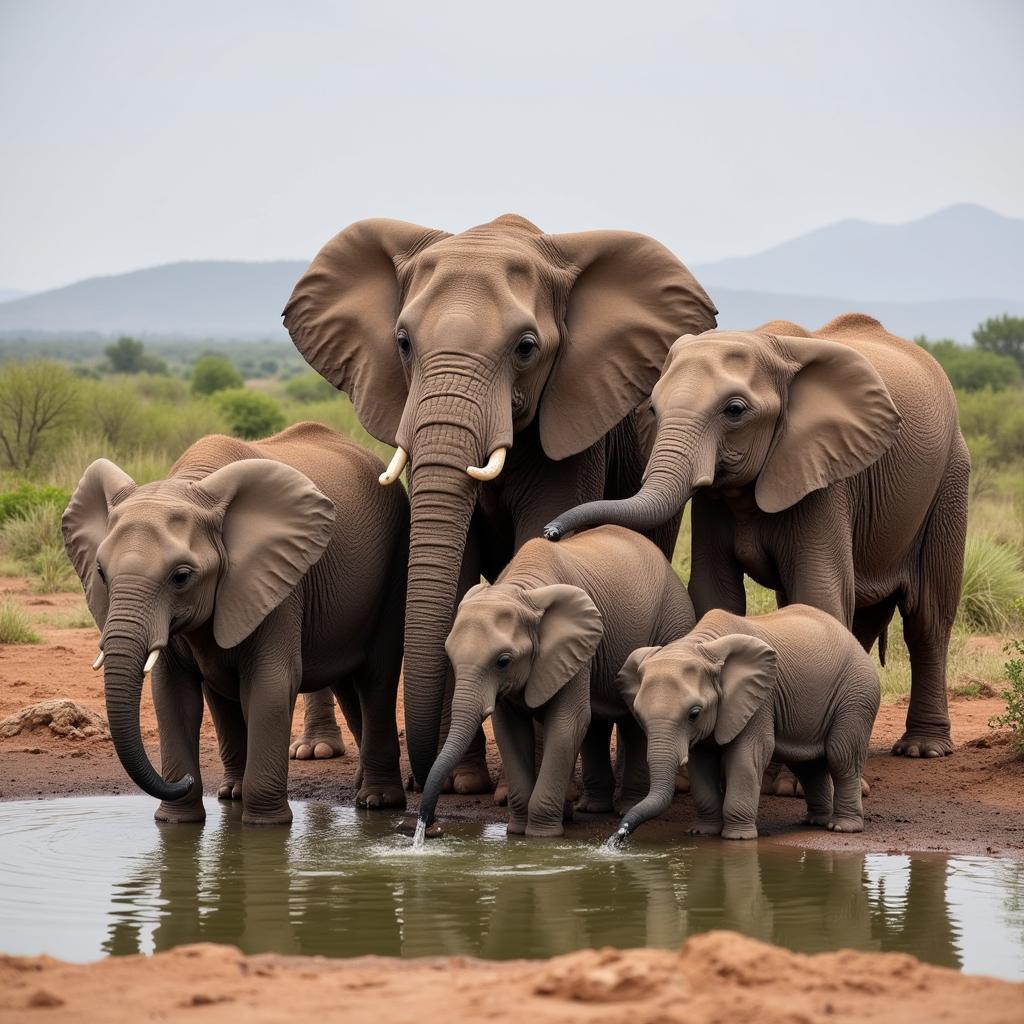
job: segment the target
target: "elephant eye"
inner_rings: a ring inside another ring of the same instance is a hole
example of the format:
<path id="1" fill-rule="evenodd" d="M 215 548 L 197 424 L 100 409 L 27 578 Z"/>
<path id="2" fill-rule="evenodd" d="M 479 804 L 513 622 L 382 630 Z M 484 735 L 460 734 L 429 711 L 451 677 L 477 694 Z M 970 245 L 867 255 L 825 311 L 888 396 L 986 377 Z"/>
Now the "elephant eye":
<path id="1" fill-rule="evenodd" d="M 530 359 L 538 349 L 538 342 L 535 336 L 531 333 L 527 333 L 522 335 L 516 345 L 515 351 L 518 358 L 524 361 Z"/>
<path id="2" fill-rule="evenodd" d="M 699 717 L 702 711 L 701 706 L 695 706 L 690 709 L 687 717 L 689 722 L 695 722 Z"/>
<path id="3" fill-rule="evenodd" d="M 738 420 L 747 409 L 746 403 L 737 398 L 731 398 L 723 410 L 724 415 L 731 420 Z"/>
<path id="4" fill-rule="evenodd" d="M 105 585 L 107 584 L 107 579 L 104 571 L 101 565 L 98 562 L 96 565 L 96 573 L 102 583 Z"/>
<path id="5" fill-rule="evenodd" d="M 180 566 L 173 571 L 170 578 L 173 585 L 180 588 L 186 585 L 193 575 L 193 570 L 187 566 Z"/>
<path id="6" fill-rule="evenodd" d="M 396 339 L 399 350 L 403 358 L 408 358 L 411 354 L 411 340 L 408 334 L 403 328 L 397 332 Z"/>
<path id="7" fill-rule="evenodd" d="M 496 667 L 501 670 L 506 669 L 511 663 L 513 659 L 512 654 L 506 652 L 498 656 L 495 663 Z"/>

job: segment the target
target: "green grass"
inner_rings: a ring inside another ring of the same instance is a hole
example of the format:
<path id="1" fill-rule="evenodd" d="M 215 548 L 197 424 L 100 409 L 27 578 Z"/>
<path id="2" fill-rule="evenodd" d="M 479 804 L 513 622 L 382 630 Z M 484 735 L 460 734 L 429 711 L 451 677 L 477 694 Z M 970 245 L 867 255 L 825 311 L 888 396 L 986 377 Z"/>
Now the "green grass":
<path id="1" fill-rule="evenodd" d="M 84 601 L 73 607 L 39 614 L 35 617 L 39 623 L 56 628 L 67 629 L 74 629 L 95 627 L 95 622 Z"/>
<path id="2" fill-rule="evenodd" d="M 63 543 L 60 526 L 62 508 L 53 502 L 32 506 L 20 514 L 9 519 L 0 526 L 0 546 L 5 557 L 29 566 L 43 552 L 58 546 L 63 550 Z"/>
<path id="3" fill-rule="evenodd" d="M 1016 548 L 983 535 L 968 536 L 965 553 L 964 572 L 959 614 L 959 620 L 966 627 L 982 633 L 1006 632 L 1016 617 L 1014 603 L 1024 592 L 1024 573 L 1019 552 Z"/>
<path id="4" fill-rule="evenodd" d="M 41 642 L 40 636 L 32 630 L 28 617 L 25 613 L 11 597 L 0 599 L 0 644 L 36 644 Z"/>
<path id="5" fill-rule="evenodd" d="M 40 551 L 33 559 L 31 565 L 34 574 L 33 589 L 38 593 L 74 592 L 79 589 L 79 581 L 68 559 L 64 546 L 60 545 L 49 545 Z"/>

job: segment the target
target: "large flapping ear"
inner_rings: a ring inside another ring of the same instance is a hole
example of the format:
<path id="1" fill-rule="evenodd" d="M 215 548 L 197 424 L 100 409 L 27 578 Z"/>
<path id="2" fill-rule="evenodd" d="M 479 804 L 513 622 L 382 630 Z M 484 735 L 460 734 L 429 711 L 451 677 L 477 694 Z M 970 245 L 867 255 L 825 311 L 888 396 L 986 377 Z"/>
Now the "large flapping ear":
<path id="1" fill-rule="evenodd" d="M 628 657 L 616 677 L 615 684 L 621 696 L 632 713 L 634 707 L 634 703 L 640 687 L 640 678 L 639 674 L 641 665 L 648 657 L 662 649 L 659 645 L 635 649 Z"/>
<path id="2" fill-rule="evenodd" d="M 602 616 L 592 600 L 581 588 L 563 584 L 553 584 L 524 592 L 523 598 L 540 615 L 537 646 L 529 679 L 525 691 L 525 702 L 531 709 L 543 705 L 577 674 L 594 654 L 603 634 Z"/>
<path id="3" fill-rule="evenodd" d="M 719 679 L 720 692 L 718 713 L 714 733 L 715 741 L 721 745 L 731 742 L 743 728 L 754 713 L 772 695 L 777 675 L 777 653 L 761 639 L 741 634 L 730 634 L 700 645 L 701 652 L 712 662 L 721 664 Z"/>
<path id="4" fill-rule="evenodd" d="M 394 334 L 401 298 L 398 268 L 407 260 L 448 233 L 390 219 L 370 219 L 354 223 L 335 236 L 320 251 L 295 287 L 284 311 L 284 323 L 297 349 L 311 366 L 337 388 L 349 394 L 361 424 L 377 439 L 393 446 L 406 398 L 406 381 Z"/>
<path id="5" fill-rule="evenodd" d="M 216 593 L 213 623 L 215 641 L 222 648 L 232 648 L 246 638 L 288 595 L 311 566 L 320 558 L 331 538 L 335 514 L 334 504 L 304 474 L 285 464 L 269 459 L 249 459 L 231 463 L 190 486 L 201 504 L 223 510 L 222 539 L 226 555 Z"/>
<path id="6" fill-rule="evenodd" d="M 99 458 L 87 468 L 62 516 L 62 534 L 68 556 L 83 585 L 88 606 L 93 617 L 100 629 L 104 627 L 108 604 L 106 588 L 95 579 L 96 553 L 107 532 L 107 521 L 110 509 L 134 491 L 137 485 L 130 476 L 109 460 Z"/>
<path id="7" fill-rule="evenodd" d="M 591 231 L 547 236 L 576 276 L 567 300 L 563 346 L 544 393 L 540 410 L 540 436 L 545 453 L 555 461 L 575 454 L 595 443 L 648 397 L 661 372 L 669 348 L 680 334 L 700 333 L 715 326 L 716 307 L 687 269 L 667 248 L 646 235 L 622 231 Z"/>
<path id="8" fill-rule="evenodd" d="M 773 444 L 755 487 L 756 504 L 765 512 L 779 512 L 792 506 L 809 493 L 849 477 L 869 467 L 892 445 L 899 432 L 900 416 L 881 377 L 864 356 L 844 343 L 807 337 L 777 337 L 776 342 L 783 358 L 795 366 Z"/>

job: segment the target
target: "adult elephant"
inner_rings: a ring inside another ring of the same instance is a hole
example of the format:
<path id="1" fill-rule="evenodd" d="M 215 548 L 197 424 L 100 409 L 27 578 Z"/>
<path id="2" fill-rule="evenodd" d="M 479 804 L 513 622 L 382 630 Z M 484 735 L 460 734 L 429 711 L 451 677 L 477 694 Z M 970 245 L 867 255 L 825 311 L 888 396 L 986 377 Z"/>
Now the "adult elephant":
<path id="1" fill-rule="evenodd" d="M 422 785 L 436 755 L 450 678 L 444 645 L 458 600 L 483 575 L 493 579 L 518 547 L 559 511 L 586 500 L 631 495 L 639 485 L 647 452 L 639 414 L 673 341 L 682 332 L 699 332 L 714 326 L 716 309 L 699 284 L 673 254 L 647 235 L 604 230 L 550 236 L 517 215 L 507 215 L 457 235 L 384 218 L 355 222 L 328 242 L 296 285 L 283 317 L 297 349 L 319 373 L 350 396 L 361 423 L 375 437 L 398 448 L 382 483 L 394 483 L 408 462 L 412 515 L 405 643 L 404 692 L 407 746 L 414 777 Z M 489 787 L 482 732 L 453 779 L 458 792 L 483 792 Z M 665 552 L 670 554 L 677 522 L 648 531 Z"/>

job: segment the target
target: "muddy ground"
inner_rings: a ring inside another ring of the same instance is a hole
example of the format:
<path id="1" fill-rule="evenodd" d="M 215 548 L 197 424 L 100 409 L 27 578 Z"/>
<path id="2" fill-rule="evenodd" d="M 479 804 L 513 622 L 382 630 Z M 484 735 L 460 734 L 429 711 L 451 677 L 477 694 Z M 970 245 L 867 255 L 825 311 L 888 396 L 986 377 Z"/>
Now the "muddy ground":
<path id="1" fill-rule="evenodd" d="M 937 851 L 1024 856 L 1024 761 L 1011 753 L 1006 730 L 991 730 L 987 721 L 1004 709 L 1002 700 L 992 697 L 950 701 L 956 753 L 944 759 L 916 760 L 892 757 L 888 750 L 904 729 L 905 704 L 884 704 L 875 726 L 866 774 L 873 791 L 865 803 L 868 824 L 863 835 L 841 836 L 796 825 L 803 805 L 801 801 L 763 796 L 759 823 L 763 837 L 772 841 L 823 848 L 902 852 Z M 123 772 L 109 740 L 65 738 L 43 728 L 0 739 L 0 799 L 26 799 L 79 794 L 137 793 Z M 35 702 L 64 696 L 103 714 L 103 677 L 89 668 L 98 651 L 95 628 L 61 628 L 36 622 L 44 641 L 41 645 L 0 646 L 0 720 Z M 291 762 L 289 788 L 291 797 L 347 803 L 353 801 L 356 746 L 343 725 L 348 752 L 341 759 Z M 12 593 L 32 616 L 47 615 L 55 617 L 82 604 L 79 594 L 33 595 L 26 580 L 0 579 L 0 592 Z M 448 796 L 441 799 L 440 817 L 501 822 L 505 813 L 486 796 Z M 206 792 L 214 792 L 221 775 L 213 727 L 207 715 L 202 732 L 202 772 Z M 665 819 L 644 827 L 649 836 L 679 834 L 692 817 L 691 798 L 680 794 Z M 579 816 L 568 833 L 588 838 L 613 831 L 613 816 Z M 159 746 L 154 713 L 147 692 L 142 699 L 142 730 L 152 758 L 159 765 Z M 493 771 L 498 771 L 494 743 L 489 745 Z M 294 733 L 301 729 L 301 710 L 297 708 Z"/>

